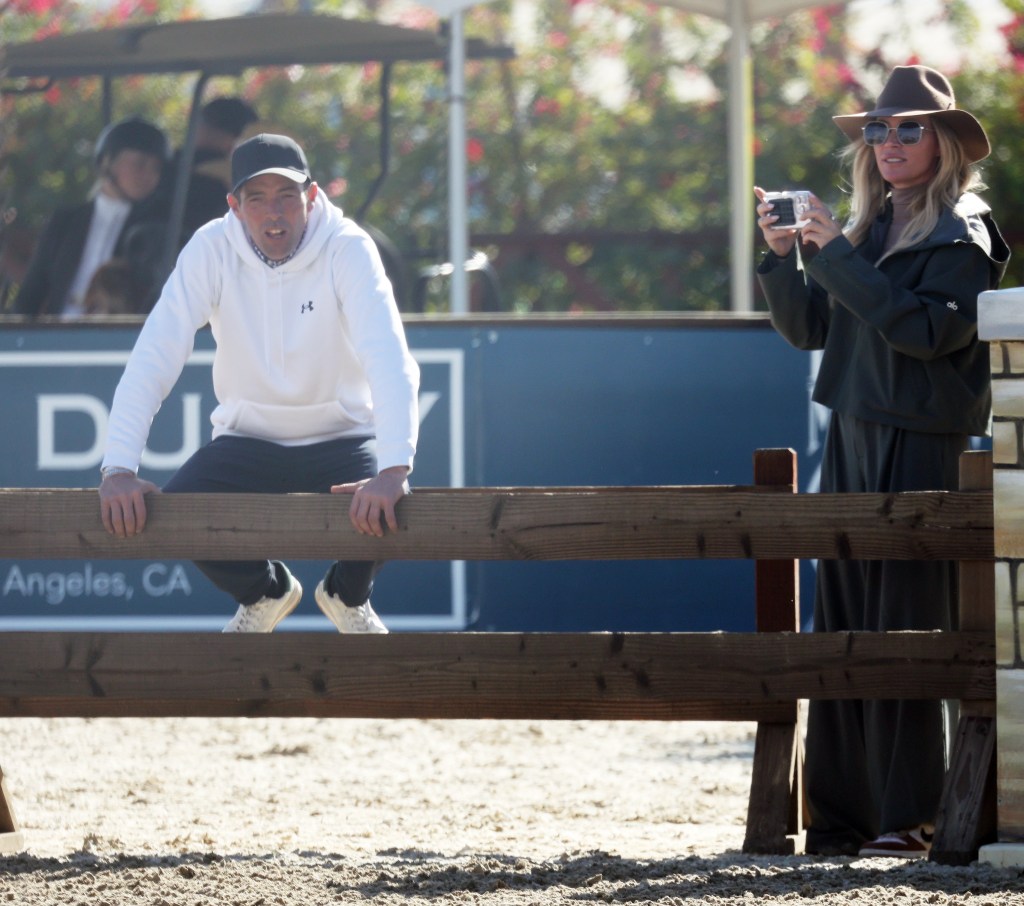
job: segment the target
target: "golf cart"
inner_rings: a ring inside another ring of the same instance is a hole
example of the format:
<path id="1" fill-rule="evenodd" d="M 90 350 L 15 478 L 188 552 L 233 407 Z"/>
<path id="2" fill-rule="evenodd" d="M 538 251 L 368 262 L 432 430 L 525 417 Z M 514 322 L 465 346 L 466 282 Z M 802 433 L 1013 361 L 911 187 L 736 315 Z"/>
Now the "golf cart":
<path id="1" fill-rule="evenodd" d="M 422 310 L 425 281 L 452 271 L 450 262 L 430 262 L 414 267 L 383 232 L 365 221 L 366 214 L 387 176 L 390 164 L 390 90 L 393 65 L 400 62 L 445 61 L 449 49 L 442 33 L 312 13 L 279 13 L 214 19 L 138 24 L 52 36 L 41 40 L 9 45 L 3 49 L 0 91 L 13 94 L 44 91 L 60 79 L 92 77 L 102 78 L 104 122 L 111 120 L 115 78 L 134 75 L 196 74 L 187 131 L 182 148 L 160 264 L 161 275 L 169 274 L 176 256 L 204 92 L 211 77 L 235 76 L 247 69 L 296 65 L 381 64 L 380 84 L 378 173 L 353 216 L 375 238 L 402 309 Z M 498 308 L 496 282 L 485 256 L 475 252 L 466 263 L 467 269 L 478 271 L 485 278 L 487 307 Z M 468 38 L 464 44 L 467 59 L 509 58 L 512 49 Z"/>

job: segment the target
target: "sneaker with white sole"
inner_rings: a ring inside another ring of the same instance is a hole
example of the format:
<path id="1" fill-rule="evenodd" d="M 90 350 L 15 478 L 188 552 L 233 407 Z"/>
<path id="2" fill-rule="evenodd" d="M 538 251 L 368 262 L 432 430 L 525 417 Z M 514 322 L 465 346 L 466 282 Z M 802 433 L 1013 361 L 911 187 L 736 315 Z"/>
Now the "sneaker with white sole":
<path id="1" fill-rule="evenodd" d="M 859 857 L 891 857 L 907 859 L 923 858 L 928 856 L 932 845 L 933 833 L 930 827 L 922 826 L 908 830 L 883 834 L 874 840 L 864 844 L 859 851 Z"/>
<path id="2" fill-rule="evenodd" d="M 369 601 L 359 606 L 353 607 L 348 606 L 338 597 L 326 591 L 322 579 L 315 591 L 315 600 L 321 611 L 325 614 L 341 633 L 385 634 L 389 631 L 374 611 Z"/>
<path id="3" fill-rule="evenodd" d="M 279 598 L 264 597 L 250 605 L 240 605 L 235 615 L 221 632 L 269 633 L 289 614 L 297 607 L 302 595 L 302 588 L 299 582 L 286 568 L 282 566 L 283 573 L 289 584 L 285 593 Z"/>

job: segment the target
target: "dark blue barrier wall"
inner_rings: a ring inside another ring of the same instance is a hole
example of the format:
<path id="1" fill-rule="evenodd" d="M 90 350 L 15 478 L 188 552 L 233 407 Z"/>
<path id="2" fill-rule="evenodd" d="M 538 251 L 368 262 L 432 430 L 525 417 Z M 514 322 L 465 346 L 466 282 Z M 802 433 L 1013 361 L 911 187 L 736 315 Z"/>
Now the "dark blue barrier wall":
<path id="1" fill-rule="evenodd" d="M 712 319 L 660 317 L 655 319 L 407 320 L 408 337 L 423 370 L 421 443 L 413 486 L 750 484 L 753 452 L 757 447 L 793 447 L 799 453 L 802 488 L 814 482 L 821 423 L 807 399 L 811 357 L 788 347 L 761 317 Z M 619 561 L 604 563 L 391 563 L 381 572 L 373 603 L 393 629 L 562 630 L 746 630 L 753 627 L 753 564 L 746 561 Z M 8 325 L 0 331 L 3 423 L 8 433 L 2 476 L 3 486 L 95 487 L 107 410 L 137 328 Z M 234 609 L 188 562 L 0 561 L 0 628 L 219 629 Z M 198 336 L 195 355 L 153 426 L 142 474 L 161 484 L 196 445 L 209 438 L 211 336 Z M 308 596 L 282 628 L 330 628 Z M 318 581 L 325 563 L 292 564 L 308 590 Z"/>

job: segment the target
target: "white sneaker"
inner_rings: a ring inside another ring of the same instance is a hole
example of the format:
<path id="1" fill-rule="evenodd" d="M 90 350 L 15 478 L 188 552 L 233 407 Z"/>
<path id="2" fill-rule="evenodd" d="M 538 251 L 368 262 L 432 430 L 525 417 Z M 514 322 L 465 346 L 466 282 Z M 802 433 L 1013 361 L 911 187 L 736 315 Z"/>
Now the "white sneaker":
<path id="1" fill-rule="evenodd" d="M 337 628 L 342 633 L 387 634 L 388 630 L 373 609 L 369 601 L 357 607 L 349 607 L 337 596 L 326 592 L 322 579 L 315 590 L 315 599 L 318 606 Z"/>
<path id="2" fill-rule="evenodd" d="M 279 598 L 264 597 L 251 605 L 240 605 L 235 615 L 221 632 L 269 633 L 289 614 L 297 607 L 302 595 L 302 588 L 299 582 L 285 567 L 284 572 L 289 582 L 288 590 Z"/>

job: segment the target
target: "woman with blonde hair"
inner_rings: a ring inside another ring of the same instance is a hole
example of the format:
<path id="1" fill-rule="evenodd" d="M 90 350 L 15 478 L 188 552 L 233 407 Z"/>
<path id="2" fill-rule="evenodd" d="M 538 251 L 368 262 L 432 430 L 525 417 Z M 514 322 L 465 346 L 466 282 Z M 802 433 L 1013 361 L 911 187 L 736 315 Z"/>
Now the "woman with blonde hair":
<path id="1" fill-rule="evenodd" d="M 987 206 L 975 192 L 982 186 L 975 165 L 991 153 L 988 139 L 978 119 L 956 106 L 952 87 L 942 74 L 923 65 L 894 68 L 872 111 L 833 117 L 850 142 L 844 156 L 852 181 L 850 217 L 843 229 L 819 198 L 811 193 L 802 228 L 779 228 L 773 202 L 756 186 L 758 222 L 769 248 L 757 271 L 777 331 L 796 348 L 823 351 L 812 398 L 832 410 L 820 474 L 822 492 L 889 492 L 956 488 L 959 454 L 970 447 L 969 436 L 989 434 L 991 403 L 988 353 L 977 337 L 977 295 L 998 285 L 1010 255 Z M 892 700 L 812 702 L 809 710 L 805 775 L 810 818 L 806 846 L 809 853 L 913 858 L 927 856 L 948 756 L 950 714 L 942 702 Z M 951 562 L 821 560 L 818 565 L 814 613 L 815 631 L 943 630 L 956 626 L 955 567 Z"/>

